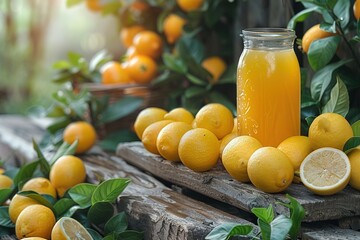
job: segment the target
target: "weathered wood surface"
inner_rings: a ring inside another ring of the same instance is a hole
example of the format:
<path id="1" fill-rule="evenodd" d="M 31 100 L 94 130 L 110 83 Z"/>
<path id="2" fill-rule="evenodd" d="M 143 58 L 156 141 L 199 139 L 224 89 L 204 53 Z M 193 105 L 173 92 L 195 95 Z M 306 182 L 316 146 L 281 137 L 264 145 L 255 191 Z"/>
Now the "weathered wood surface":
<path id="1" fill-rule="evenodd" d="M 120 158 L 106 154 L 96 147 L 88 154 L 79 156 L 85 161 L 88 179 L 88 182 L 97 183 L 98 181 L 111 178 L 122 177 L 130 178 L 131 182 L 121 196 L 118 204 L 118 208 L 125 211 L 128 215 L 129 224 L 131 228 L 144 231 L 145 235 L 145 239 L 189 239 L 204 239 L 207 234 L 216 226 L 224 222 L 236 222 L 255 226 L 250 222 L 210 206 L 204 203 L 183 195 L 167 187 L 159 181 L 128 164 Z M 20 152 L 22 161 L 21 163 L 30 161 L 36 158 L 32 148 L 32 138 L 36 137 L 39 141 L 44 131 L 26 118 L 12 117 L 1 116 L 0 119 L 0 145 L 8 147 L 0 154 L 6 154 L 11 158 L 15 152 Z M 14 164 L 19 164 L 19 161 L 15 161 Z"/>
<path id="2" fill-rule="evenodd" d="M 220 164 L 214 169 L 210 171 L 202 173 L 197 173 L 188 169 L 180 163 L 173 163 L 165 160 L 161 157 L 153 154 L 145 150 L 141 142 L 119 144 L 117 151 L 117 156 L 121 157 L 131 164 L 151 173 L 156 176 L 173 183 L 193 190 L 200 193 L 249 212 L 254 207 L 266 207 L 270 204 L 280 201 L 287 201 L 286 194 L 287 193 L 296 198 L 305 208 L 306 214 L 304 221 L 307 222 L 336 219 L 360 215 L 360 193 L 349 187 L 336 195 L 324 197 L 315 195 L 310 192 L 301 184 L 292 184 L 284 193 L 278 194 L 267 194 L 257 189 L 250 184 L 244 184 L 234 180 L 229 176 Z M 278 214 L 287 214 L 287 209 L 278 204 L 275 204 L 275 209 Z"/>

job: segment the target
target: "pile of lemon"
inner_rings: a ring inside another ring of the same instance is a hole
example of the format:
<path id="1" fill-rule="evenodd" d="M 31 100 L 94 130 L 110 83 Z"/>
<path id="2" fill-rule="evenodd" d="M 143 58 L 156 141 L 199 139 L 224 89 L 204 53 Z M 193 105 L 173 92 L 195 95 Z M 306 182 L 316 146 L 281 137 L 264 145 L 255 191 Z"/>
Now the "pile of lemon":
<path id="1" fill-rule="evenodd" d="M 194 115 L 184 108 L 176 108 L 168 112 L 164 109 L 153 107 L 142 110 L 138 115 L 134 124 L 134 130 L 146 149 L 151 153 L 159 155 L 170 161 L 179 161 L 191 170 L 199 172 L 208 171 L 220 162 L 231 177 L 243 183 L 251 182 L 257 188 L 265 192 L 272 193 L 282 192 L 295 180 L 294 176 L 299 175 L 302 183 L 311 191 L 320 195 L 329 195 L 337 193 L 346 187 L 348 183 L 356 189 L 360 190 L 360 175 L 357 170 L 360 166 L 360 148 L 355 148 L 348 154 L 342 151 L 345 144 L 350 138 L 354 136 L 352 128 L 348 121 L 340 115 L 335 113 L 324 113 L 315 118 L 310 127 L 308 136 L 292 136 L 286 139 L 276 147 L 263 146 L 254 136 L 237 136 L 237 121 L 230 110 L 222 104 L 216 103 L 211 103 L 204 106 Z"/>

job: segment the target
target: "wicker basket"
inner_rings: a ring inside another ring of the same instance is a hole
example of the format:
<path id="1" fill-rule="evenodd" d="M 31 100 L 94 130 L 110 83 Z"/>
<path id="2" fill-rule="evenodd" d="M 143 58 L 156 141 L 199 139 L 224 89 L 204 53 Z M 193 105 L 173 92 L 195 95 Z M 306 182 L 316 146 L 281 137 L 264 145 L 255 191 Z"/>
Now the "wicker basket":
<path id="1" fill-rule="evenodd" d="M 86 88 L 92 95 L 96 97 L 109 96 L 109 104 L 111 104 L 118 101 L 125 96 L 134 96 L 139 97 L 144 99 L 143 103 L 136 111 L 129 115 L 125 117 L 115 121 L 111 122 L 99 127 L 98 132 L 100 138 L 101 138 L 108 134 L 118 130 L 125 129 L 132 129 L 136 117 L 141 110 L 148 107 L 165 107 L 165 101 L 166 93 L 164 88 L 153 87 L 149 85 L 131 84 L 123 85 L 117 84 L 109 85 L 105 85 L 93 83 L 89 83 L 87 84 L 83 84 L 82 88 Z"/>

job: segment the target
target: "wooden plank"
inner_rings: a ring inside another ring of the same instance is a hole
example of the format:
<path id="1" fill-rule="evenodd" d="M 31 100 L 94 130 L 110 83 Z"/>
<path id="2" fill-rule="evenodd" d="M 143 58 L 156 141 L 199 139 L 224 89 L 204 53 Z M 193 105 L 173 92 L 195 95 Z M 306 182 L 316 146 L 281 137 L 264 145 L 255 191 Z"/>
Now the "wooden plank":
<path id="1" fill-rule="evenodd" d="M 360 193 L 349 187 L 339 193 L 332 196 L 318 196 L 310 192 L 301 184 L 292 184 L 284 193 L 278 194 L 267 194 L 257 189 L 250 184 L 244 184 L 234 180 L 229 176 L 220 164 L 212 170 L 204 173 L 197 173 L 188 169 L 180 163 L 173 163 L 164 159 L 145 150 L 141 142 L 132 142 L 118 145 L 117 155 L 131 164 L 151 173 L 156 176 L 173 183 L 188 188 L 215 199 L 247 211 L 254 207 L 266 207 L 279 201 L 287 201 L 286 194 L 287 193 L 296 198 L 302 204 L 306 211 L 305 222 L 337 219 L 360 215 Z M 288 209 L 276 203 L 275 210 L 278 214 L 288 214 Z"/>
<path id="2" fill-rule="evenodd" d="M 360 239 L 360 232 L 351 230 L 349 229 L 343 229 L 339 228 L 335 227 L 337 228 L 326 228 L 321 230 L 311 231 L 307 232 L 302 235 L 302 239 L 305 240 L 351 240 Z"/>

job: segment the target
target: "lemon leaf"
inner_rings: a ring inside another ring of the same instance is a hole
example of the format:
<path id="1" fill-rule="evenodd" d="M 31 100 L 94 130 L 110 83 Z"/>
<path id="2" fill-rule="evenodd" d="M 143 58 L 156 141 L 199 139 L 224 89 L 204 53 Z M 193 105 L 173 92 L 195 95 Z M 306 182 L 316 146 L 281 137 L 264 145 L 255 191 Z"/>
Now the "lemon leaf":
<path id="1" fill-rule="evenodd" d="M 103 240 L 103 238 L 99 233 L 94 230 L 90 228 L 86 228 L 86 229 L 91 236 L 92 236 L 93 240 Z"/>
<path id="2" fill-rule="evenodd" d="M 97 186 L 93 184 L 89 183 L 80 183 L 70 189 L 69 189 L 68 193 L 74 202 L 75 202 L 81 206 L 81 207 L 86 208 L 91 206 L 91 197 Z"/>
<path id="3" fill-rule="evenodd" d="M 1 205 L 8 200 L 13 190 L 14 189 L 8 188 L 3 188 L 5 189 L 0 189 L 0 205 Z"/>
<path id="4" fill-rule="evenodd" d="M 120 233 L 125 231 L 128 227 L 128 223 L 127 218 L 125 212 L 120 212 L 120 213 L 114 216 L 106 222 L 105 226 L 104 227 L 105 234 L 108 234 L 112 232 Z"/>
<path id="5" fill-rule="evenodd" d="M 58 217 L 62 216 L 62 215 L 77 203 L 72 200 L 73 199 L 67 198 L 60 198 L 54 205 L 55 215 Z"/>
<path id="6" fill-rule="evenodd" d="M 125 230 L 125 231 L 118 234 L 117 235 L 118 239 L 135 240 L 140 240 L 144 239 L 144 234 L 143 232 L 139 232 L 134 230 Z"/>
<path id="7" fill-rule="evenodd" d="M 322 111 L 322 113 L 331 112 L 337 113 L 345 117 L 347 114 L 349 110 L 350 104 L 348 92 L 346 86 L 340 78 L 338 76 L 336 85 L 332 88 L 329 101 L 327 102 Z"/>
<path id="8" fill-rule="evenodd" d="M 351 125 L 353 130 L 354 136 L 360 136 L 360 120 L 357 121 Z"/>
<path id="9" fill-rule="evenodd" d="M 248 235 L 252 232 L 253 228 L 252 226 L 248 225 L 244 225 L 237 223 L 223 223 L 223 224 L 216 226 L 205 238 L 205 239 L 210 240 L 224 240 L 228 239 L 233 236 L 244 236 Z"/>
<path id="10" fill-rule="evenodd" d="M 49 177 L 50 169 L 50 165 L 46 158 L 44 156 L 38 145 L 34 139 L 33 140 L 33 147 L 36 152 L 38 157 L 38 161 L 40 166 L 41 171 L 47 179 Z"/>
<path id="11" fill-rule="evenodd" d="M 90 222 L 91 222 L 97 225 L 100 224 L 102 224 L 106 222 L 113 216 L 114 212 L 114 208 L 112 204 L 109 202 L 106 201 L 102 202 L 98 202 L 91 206 L 88 212 L 87 216 Z"/>
<path id="12" fill-rule="evenodd" d="M 28 180 L 32 177 L 35 171 L 39 164 L 39 161 L 35 161 L 30 163 L 29 163 L 21 167 L 17 174 L 15 175 L 14 180 L 14 185 L 16 185 L 17 186 L 22 184 Z"/>
<path id="13" fill-rule="evenodd" d="M 357 137 L 353 137 L 346 141 L 345 146 L 344 144 L 343 150 L 346 154 L 348 153 L 355 148 L 359 146 L 360 146 L 360 136 L 355 136 Z"/>
<path id="14" fill-rule="evenodd" d="M 130 179 L 124 178 L 113 178 L 115 179 L 110 179 L 103 182 L 97 186 L 92 195 L 92 196 L 91 200 L 93 205 L 98 202 L 107 201 L 111 202 L 115 202 L 117 198 L 123 191 L 130 182 Z"/>
<path id="15" fill-rule="evenodd" d="M 286 239 L 286 237 L 292 225 L 292 220 L 283 215 L 278 215 L 270 224 L 271 232 L 270 236 L 270 240 L 273 240 Z"/>
<path id="16" fill-rule="evenodd" d="M 270 204 L 268 208 L 252 208 L 251 211 L 254 214 L 260 219 L 266 223 L 270 224 L 269 223 L 274 219 L 274 213 L 272 205 Z"/>
<path id="17" fill-rule="evenodd" d="M 0 226 L 7 227 L 11 227 L 11 228 L 15 227 L 15 224 L 13 223 L 12 222 L 9 215 L 8 210 L 8 206 L 0 206 Z"/>
<path id="18" fill-rule="evenodd" d="M 316 40 L 311 43 L 307 55 L 309 63 L 312 69 L 316 71 L 320 69 L 330 62 L 334 56 L 340 42 L 340 36 L 330 36 L 332 37 L 328 37 L 321 39 Z"/>
<path id="19" fill-rule="evenodd" d="M 288 23 L 287 28 L 294 29 L 295 29 L 296 25 L 298 22 L 302 22 L 306 20 L 313 12 L 317 12 L 319 11 L 319 7 L 313 7 L 311 8 L 307 8 L 301 11 L 296 14 L 290 19 Z"/>
<path id="20" fill-rule="evenodd" d="M 65 155 L 73 155 L 77 146 L 78 142 L 78 140 L 75 140 L 71 145 L 66 142 L 63 142 L 61 146 L 60 146 L 55 154 L 50 160 L 49 162 L 51 166 L 56 162 L 56 160 Z"/>

